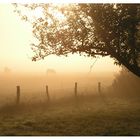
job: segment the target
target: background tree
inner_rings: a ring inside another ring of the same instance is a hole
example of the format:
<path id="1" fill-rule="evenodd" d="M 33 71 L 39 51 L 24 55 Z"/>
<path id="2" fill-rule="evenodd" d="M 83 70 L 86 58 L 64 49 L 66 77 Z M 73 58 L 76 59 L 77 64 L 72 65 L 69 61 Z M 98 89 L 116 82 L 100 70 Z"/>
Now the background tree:
<path id="1" fill-rule="evenodd" d="M 33 26 L 33 33 L 38 42 L 32 44 L 32 48 L 35 53 L 33 60 L 34 61 L 41 59 L 51 54 L 62 55 L 66 55 L 69 53 L 78 53 L 93 57 L 95 57 L 98 55 L 105 56 L 109 55 L 110 57 L 114 58 L 116 64 L 123 65 L 133 73 L 140 77 L 140 31 L 140 5 L 136 4 L 69 4 L 65 5 L 45 4 L 32 4 L 28 5 L 24 5 L 27 9 L 34 10 L 40 7 L 44 15 L 31 21 L 28 15 L 26 16 L 22 14 L 22 18 L 31 22 Z M 19 6 L 15 4 L 16 10 L 14 10 L 20 14 Z"/>
<path id="2" fill-rule="evenodd" d="M 121 71 L 116 75 L 114 80 L 112 84 L 113 85 L 109 87 L 110 90 L 112 94 L 114 94 L 118 96 L 118 95 L 122 97 L 124 96 L 125 97 L 139 97 L 140 89 L 140 78 L 135 75 L 134 74 L 129 72 L 126 68 L 123 67 Z"/>

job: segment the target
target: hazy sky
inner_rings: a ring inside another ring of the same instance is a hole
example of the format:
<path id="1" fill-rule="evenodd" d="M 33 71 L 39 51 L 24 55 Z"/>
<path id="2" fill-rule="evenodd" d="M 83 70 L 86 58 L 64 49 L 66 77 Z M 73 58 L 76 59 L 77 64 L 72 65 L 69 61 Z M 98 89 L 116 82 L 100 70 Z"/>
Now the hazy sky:
<path id="1" fill-rule="evenodd" d="M 30 43 L 32 43 L 32 35 L 31 26 L 27 23 L 23 21 L 21 21 L 19 17 L 13 12 L 13 6 L 10 4 L 0 4 L 0 72 L 2 72 L 4 68 L 4 67 L 8 67 L 14 72 L 21 72 L 32 73 L 36 72 L 37 73 L 44 72 L 49 68 L 55 69 L 58 72 L 67 72 L 71 71 L 75 73 L 79 72 L 83 72 L 88 73 L 90 67 L 95 60 L 95 59 L 90 58 L 82 56 L 74 55 L 67 57 L 62 57 L 50 56 L 43 60 L 35 62 L 32 62 L 30 58 L 33 54 L 30 48 Z M 102 58 L 98 59 L 94 66 L 92 71 L 98 71 L 102 72 L 107 71 L 115 72 L 119 70 L 119 67 L 113 64 L 113 60 L 108 57 L 106 58 Z"/>

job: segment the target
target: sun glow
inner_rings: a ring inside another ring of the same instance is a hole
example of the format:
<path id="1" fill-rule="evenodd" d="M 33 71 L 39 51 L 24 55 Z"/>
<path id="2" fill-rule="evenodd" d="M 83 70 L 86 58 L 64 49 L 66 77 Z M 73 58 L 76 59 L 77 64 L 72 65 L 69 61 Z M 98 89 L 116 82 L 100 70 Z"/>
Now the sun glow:
<path id="1" fill-rule="evenodd" d="M 9 4 L 4 4 L 6 5 L 0 5 L 0 14 L 1 18 L 0 27 L 1 32 L 0 33 L 1 39 L 0 46 L 1 50 L 0 53 L 0 63 L 1 61 L 0 71 L 2 71 L 5 66 L 6 66 L 12 70 L 12 72 L 24 72 L 31 73 L 31 74 L 44 72 L 48 68 L 54 68 L 58 73 L 71 72 L 88 72 L 89 70 L 90 65 L 92 64 L 94 60 L 93 59 L 82 56 L 81 57 L 77 55 L 71 55 L 68 57 L 63 57 L 49 56 L 45 58 L 45 60 L 34 62 L 31 61 L 31 56 L 33 56 L 33 52 L 32 52 L 30 44 L 34 42 L 34 39 L 32 33 L 32 25 L 31 25 L 27 22 L 22 21 L 13 11 L 13 6 Z M 113 61 L 111 59 L 108 58 L 104 59 L 98 60 L 93 70 L 93 72 L 100 71 L 118 71 L 118 67 L 113 65 Z M 64 18 L 65 12 L 64 15 L 62 9 L 66 10 L 64 9 L 72 8 L 72 5 L 64 4 L 53 4 L 53 9 L 60 11 L 60 13 L 57 13 L 53 14 L 63 22 Z M 28 16 L 33 19 L 33 15 L 37 18 L 41 18 L 44 11 L 42 6 L 39 7 L 41 8 L 37 8 L 33 14 L 31 11 L 26 9 L 28 8 L 24 8 L 23 14 L 24 14 Z M 22 9 L 23 11 L 23 6 Z"/>
<path id="2" fill-rule="evenodd" d="M 37 7 L 34 11 L 34 15 L 38 18 L 39 18 L 44 16 L 43 12 L 43 8 L 41 7 Z"/>
<path id="3" fill-rule="evenodd" d="M 40 18 L 44 18 L 42 19 L 50 21 L 54 19 L 58 21 L 59 22 L 64 22 L 66 19 L 66 15 L 65 11 L 71 8 L 71 4 L 58 4 L 52 3 L 54 4 L 46 4 L 46 6 L 43 6 L 41 5 L 35 8 L 36 9 L 29 10 L 29 8 L 22 7 L 18 8 L 22 11 L 23 15 L 26 15 L 28 17 L 29 21 L 33 22 L 38 19 Z M 47 8 L 47 12 L 46 10 Z"/>
<path id="4" fill-rule="evenodd" d="M 62 22 L 66 20 L 66 18 L 65 11 L 71 8 L 71 4 L 59 4 L 61 3 L 58 4 L 54 3 L 49 5 L 51 6 L 48 8 L 48 12 L 52 14 L 52 16 L 60 22 Z"/>

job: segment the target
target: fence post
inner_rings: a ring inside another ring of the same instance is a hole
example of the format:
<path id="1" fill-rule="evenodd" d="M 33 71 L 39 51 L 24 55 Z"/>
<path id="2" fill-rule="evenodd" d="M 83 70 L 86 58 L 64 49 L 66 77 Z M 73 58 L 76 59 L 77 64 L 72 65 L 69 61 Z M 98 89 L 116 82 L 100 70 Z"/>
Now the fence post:
<path id="1" fill-rule="evenodd" d="M 76 99 L 77 97 L 77 82 L 75 82 L 75 86 L 74 91 Z"/>
<path id="2" fill-rule="evenodd" d="M 48 85 L 46 85 L 46 90 L 47 100 L 50 101 L 50 98 L 48 89 Z"/>
<path id="3" fill-rule="evenodd" d="M 18 105 L 20 102 L 20 86 L 15 87 L 17 88 L 17 93 L 16 104 Z"/>
<path id="4" fill-rule="evenodd" d="M 98 82 L 98 93 L 101 94 L 101 82 Z"/>

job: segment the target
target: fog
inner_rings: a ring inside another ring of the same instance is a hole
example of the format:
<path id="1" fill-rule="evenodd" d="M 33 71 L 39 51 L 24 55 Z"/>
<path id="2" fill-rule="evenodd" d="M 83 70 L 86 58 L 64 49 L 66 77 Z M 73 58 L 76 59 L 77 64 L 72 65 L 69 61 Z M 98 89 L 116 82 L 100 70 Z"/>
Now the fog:
<path id="1" fill-rule="evenodd" d="M 0 95 L 1 105 L 4 103 L 15 102 L 16 96 L 16 86 L 20 85 L 21 95 L 21 102 L 33 102 L 38 101 L 42 102 L 46 100 L 46 85 L 48 85 L 50 98 L 53 100 L 64 97 L 74 96 L 74 85 L 76 81 L 78 85 L 77 89 L 78 91 L 78 95 L 84 96 L 90 94 L 97 94 L 98 89 L 97 84 L 98 86 L 98 82 L 101 82 L 102 90 L 106 90 L 106 88 L 112 84 L 114 78 L 114 74 L 106 73 L 86 73 L 70 73 L 66 74 L 58 73 L 49 73 L 31 74 L 26 74 L 20 73 L 22 74 L 11 73 L 6 72 L 0 74 L 1 79 L 0 90 Z"/>
<path id="2" fill-rule="evenodd" d="M 43 13 L 43 9 L 51 12 L 49 5 L 37 4 L 33 4 L 39 8 L 35 13 L 38 18 L 37 23 L 30 24 L 30 22 L 26 22 L 20 19 L 27 16 L 19 17 L 20 11 L 14 12 L 16 10 L 11 3 L 0 4 L 0 15 L 1 19 L 0 26 L 0 97 L 0 136 L 24 136 L 100 136 L 117 135 L 123 136 L 140 135 L 140 89 L 140 79 L 120 65 L 114 65 L 115 60 L 122 60 L 122 65 L 125 58 L 131 57 L 131 67 L 133 64 L 133 59 L 135 59 L 135 48 L 132 47 L 134 33 L 135 35 L 134 40 L 140 33 L 131 32 L 132 27 L 128 24 L 137 25 L 130 21 L 137 19 L 138 13 L 135 18 L 130 18 L 133 8 L 119 5 L 117 10 L 117 5 L 107 5 L 96 7 L 92 6 L 90 7 L 82 6 L 79 13 L 78 11 L 80 4 L 75 10 L 76 15 L 72 15 L 71 10 L 65 13 L 66 8 L 61 7 L 53 13 L 52 10 L 52 21 L 49 14 Z M 44 53 L 51 52 L 51 47 L 55 42 L 59 42 L 53 48 L 57 54 L 61 53 L 58 48 L 60 44 L 60 50 L 64 48 L 64 54 L 68 49 L 73 51 L 66 57 L 64 56 L 46 55 L 45 59 L 33 62 L 34 50 L 30 44 L 42 41 L 35 50 L 40 47 L 39 55 L 44 49 Z M 70 24 L 64 23 L 60 13 L 64 12 L 70 19 Z M 93 15 L 90 13 L 94 11 L 97 18 L 104 19 L 100 22 L 92 22 Z M 85 51 L 90 56 L 101 54 L 100 57 L 85 57 L 83 50 L 87 47 Z M 31 10 L 24 11 L 28 16 L 32 17 Z M 72 53 L 81 49 L 80 55 Z M 73 24 L 74 30 L 67 33 Z M 47 18 L 42 21 L 42 17 L 41 12 Z M 59 20 L 64 24 L 57 27 Z M 104 30 L 108 22 L 111 25 L 105 30 Z M 140 10 L 139 6 L 138 9 L 134 9 L 134 13 Z M 112 15 L 112 19 L 108 16 L 103 16 L 107 14 Z M 39 35 L 36 36 L 34 33 L 39 31 Z M 51 38 L 52 33 L 56 41 Z M 68 36 L 64 42 L 59 40 L 59 38 L 64 40 Z M 99 8 L 103 13 L 98 13 Z M 85 13 L 90 16 L 85 18 Z M 135 31 L 140 27 L 134 27 Z M 61 41 L 64 47 L 61 47 L 60 43 Z M 112 6 L 113 12 L 110 14 Z M 110 47 L 105 45 L 110 43 Z M 58 21 L 55 22 L 55 16 Z M 72 47 L 75 43 L 74 49 Z M 64 29 L 64 35 L 62 35 Z M 71 46 L 70 48 L 66 46 Z"/>
<path id="3" fill-rule="evenodd" d="M 48 86 L 48 90 L 50 98 L 53 101 L 61 98 L 65 98 L 74 97 L 74 94 L 75 82 L 77 82 L 77 92 L 78 96 L 99 95 L 98 86 L 99 81 L 101 84 L 101 88 L 102 94 L 106 95 L 107 98 L 122 97 L 128 98 L 129 97 L 138 97 L 140 89 L 139 86 L 139 78 L 125 69 L 123 69 L 119 72 L 104 72 L 78 73 L 58 73 L 54 71 L 50 71 L 38 74 L 34 73 L 30 74 L 31 73 L 16 73 L 12 72 L 7 69 L 3 72 L 0 73 L 1 82 L 0 87 L 0 106 L 4 105 L 5 104 L 13 103 L 15 104 L 17 93 L 17 86 L 20 86 L 20 102 L 22 103 L 26 103 L 45 102 L 47 101 L 46 86 Z"/>
<path id="4" fill-rule="evenodd" d="M 126 69 L 126 68 L 123 67 L 121 71 L 117 74 L 116 74 L 111 86 L 109 88 L 112 95 L 123 97 L 126 99 L 127 98 L 135 98 L 139 99 L 140 95 L 139 92 L 140 94 L 140 78 Z"/>

